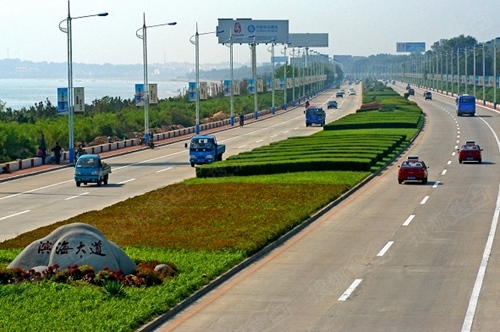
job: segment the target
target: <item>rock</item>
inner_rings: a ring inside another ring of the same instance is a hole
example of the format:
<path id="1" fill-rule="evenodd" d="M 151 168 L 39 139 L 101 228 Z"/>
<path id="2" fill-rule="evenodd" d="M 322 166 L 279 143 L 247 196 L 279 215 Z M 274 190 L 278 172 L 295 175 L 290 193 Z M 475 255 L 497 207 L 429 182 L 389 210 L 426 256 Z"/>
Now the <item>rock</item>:
<path id="1" fill-rule="evenodd" d="M 125 254 L 125 252 L 114 243 L 107 240 L 103 234 L 96 228 L 90 225 L 83 223 L 74 223 L 68 225 L 62 226 L 55 230 L 44 238 L 33 242 L 22 251 L 8 266 L 10 269 L 18 267 L 26 271 L 34 267 L 56 264 L 60 265 L 60 270 L 66 269 L 68 265 L 77 264 L 78 266 L 87 265 L 92 266 L 96 272 L 100 271 L 106 267 L 114 271 L 121 269 L 125 275 L 133 272 L 136 266 L 134 262 Z"/>

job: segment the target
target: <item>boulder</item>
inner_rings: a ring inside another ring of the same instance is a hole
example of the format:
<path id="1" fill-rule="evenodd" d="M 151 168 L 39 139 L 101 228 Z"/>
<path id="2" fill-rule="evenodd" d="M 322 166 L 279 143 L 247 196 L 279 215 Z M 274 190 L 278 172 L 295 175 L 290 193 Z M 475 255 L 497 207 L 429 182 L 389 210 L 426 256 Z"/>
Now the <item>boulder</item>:
<path id="1" fill-rule="evenodd" d="M 121 268 L 124 274 L 131 274 L 137 265 L 125 254 L 125 252 L 114 243 L 107 240 L 103 234 L 96 228 L 90 225 L 83 223 L 74 223 L 67 225 L 61 226 L 44 238 L 35 241 L 25 248 L 7 267 L 12 269 L 18 267 L 26 271 L 37 266 L 48 266 L 54 264 L 58 264 L 60 270 L 66 269 L 69 265 L 76 264 L 79 266 L 86 265 L 92 266 L 96 272 L 100 271 L 106 267 L 111 270 L 115 271 Z"/>

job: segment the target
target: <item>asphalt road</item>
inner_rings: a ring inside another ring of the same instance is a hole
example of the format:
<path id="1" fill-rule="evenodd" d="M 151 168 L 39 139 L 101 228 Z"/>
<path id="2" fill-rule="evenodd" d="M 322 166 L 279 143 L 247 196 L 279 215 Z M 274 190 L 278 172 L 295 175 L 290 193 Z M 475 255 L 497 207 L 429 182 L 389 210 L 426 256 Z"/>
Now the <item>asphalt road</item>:
<path id="1" fill-rule="evenodd" d="M 99 187 L 94 184 L 76 187 L 73 177 L 73 169 L 68 167 L 41 174 L 0 182 L 0 242 L 25 232 L 93 210 L 98 210 L 115 203 L 194 176 L 196 171 L 188 163 L 188 151 L 184 145 L 187 141 L 187 136 L 186 140 L 171 144 L 163 145 L 129 154 L 121 155 L 104 159 L 113 168 L 108 185 Z M 224 158 L 271 142 L 285 139 L 290 136 L 307 135 L 320 130 L 321 127 L 305 127 L 303 105 L 290 111 L 259 121 L 248 123 L 242 128 L 237 126 L 231 129 L 215 133 L 219 143 L 226 144 L 227 149 Z M 360 99 L 359 95 L 337 99 L 340 106 L 337 110 L 327 110 L 327 121 L 331 121 L 357 109 L 360 103 Z M 313 99 L 310 104 L 326 106 L 326 101 L 334 97 L 335 90 L 329 90 Z"/>
<path id="2" fill-rule="evenodd" d="M 479 107 L 476 117 L 456 117 L 453 98 L 434 93 L 432 102 L 422 99 L 423 90 L 416 88 L 416 97 L 409 97 L 423 107 L 427 120 L 423 132 L 403 156 L 371 181 L 305 230 L 162 325 L 157 331 L 450 331 L 496 331 L 500 323 L 499 308 L 500 244 L 494 238 L 500 208 L 499 191 L 499 142 L 495 132 L 500 132 L 500 115 L 496 112 Z M 399 184 L 397 180 L 397 165 L 410 154 L 418 155 L 430 166 L 428 184 Z M 459 164 L 455 150 L 463 141 L 475 139 L 484 150 L 482 164 Z M 405 85 L 400 83 L 395 88 L 403 94 Z"/>

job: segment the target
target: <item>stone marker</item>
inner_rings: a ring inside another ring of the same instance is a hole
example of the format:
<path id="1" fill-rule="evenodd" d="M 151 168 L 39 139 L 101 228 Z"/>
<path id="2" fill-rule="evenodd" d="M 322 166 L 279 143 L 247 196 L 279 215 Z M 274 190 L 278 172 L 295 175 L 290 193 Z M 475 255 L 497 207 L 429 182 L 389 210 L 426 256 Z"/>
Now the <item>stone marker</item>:
<path id="1" fill-rule="evenodd" d="M 66 269 L 69 265 L 76 264 L 79 266 L 86 265 L 91 265 L 96 273 L 106 267 L 114 271 L 121 269 L 125 275 L 132 273 L 136 265 L 125 253 L 125 252 L 114 243 L 107 240 L 103 234 L 96 228 L 90 225 L 83 223 L 74 223 L 60 227 L 44 238 L 36 241 L 27 246 L 7 267 L 12 269 L 18 267 L 26 271 L 37 266 L 47 266 L 58 263 L 60 271 Z"/>

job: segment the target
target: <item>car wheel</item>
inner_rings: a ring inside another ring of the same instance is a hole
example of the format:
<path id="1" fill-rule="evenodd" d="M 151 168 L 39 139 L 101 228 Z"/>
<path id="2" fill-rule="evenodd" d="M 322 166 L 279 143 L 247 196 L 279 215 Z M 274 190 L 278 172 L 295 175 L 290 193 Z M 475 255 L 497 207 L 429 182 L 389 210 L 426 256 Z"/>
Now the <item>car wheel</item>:
<path id="1" fill-rule="evenodd" d="M 98 180 L 97 182 L 97 186 L 100 187 L 101 185 L 101 180 Z"/>
<path id="2" fill-rule="evenodd" d="M 403 183 L 403 180 L 398 179 L 398 183 L 401 184 Z"/>
<path id="3" fill-rule="evenodd" d="M 191 163 L 191 167 L 195 167 L 195 163 Z"/>
<path id="4" fill-rule="evenodd" d="M 426 184 L 428 180 L 427 177 L 422 180 L 422 184 L 426 185 L 424 184 Z"/>
<path id="5" fill-rule="evenodd" d="M 482 163 L 482 159 L 479 159 L 478 162 L 480 165 Z"/>
<path id="6" fill-rule="evenodd" d="M 462 164 L 463 161 L 459 159 L 459 163 Z"/>
<path id="7" fill-rule="evenodd" d="M 77 187 L 80 187 L 81 185 L 81 183 L 77 181 L 76 184 Z"/>

